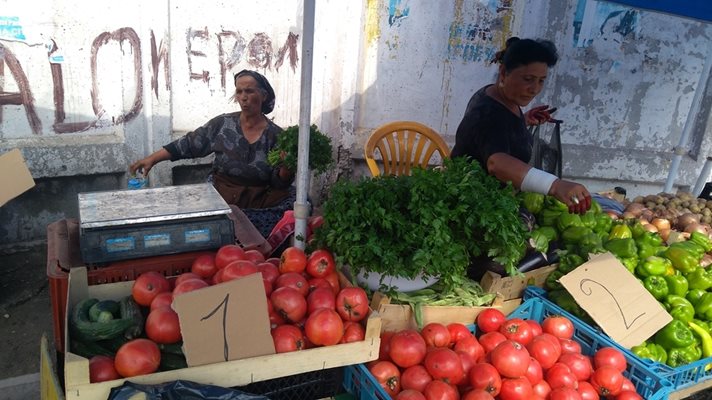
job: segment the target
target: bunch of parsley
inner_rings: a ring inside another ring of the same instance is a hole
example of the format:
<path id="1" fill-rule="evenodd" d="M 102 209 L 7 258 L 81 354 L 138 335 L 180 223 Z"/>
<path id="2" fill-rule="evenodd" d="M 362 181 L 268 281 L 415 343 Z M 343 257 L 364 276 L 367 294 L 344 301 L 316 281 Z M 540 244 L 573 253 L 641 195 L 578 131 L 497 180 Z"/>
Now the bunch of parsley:
<path id="1" fill-rule="evenodd" d="M 273 166 L 282 165 L 295 172 L 297 168 L 298 150 L 299 128 L 298 124 L 287 128 L 277 136 L 277 145 L 268 153 L 267 158 L 268 162 Z M 319 131 L 316 125 L 311 125 L 310 129 L 309 150 L 309 169 L 317 173 L 322 173 L 326 171 L 333 162 L 331 140 L 328 136 Z"/>
<path id="2" fill-rule="evenodd" d="M 314 233 L 316 242 L 331 249 L 341 262 L 348 264 L 356 274 L 362 268 L 367 272 L 374 272 L 414 279 L 422 272 L 427 276 L 436 276 L 446 285 L 452 287 L 460 285 L 466 278 L 467 269 L 473 257 L 484 254 L 503 265 L 511 276 L 517 273 L 516 266 L 524 255 L 528 234 L 519 216 L 518 203 L 511 185 L 502 186 L 499 181 L 485 173 L 478 163 L 461 158 L 445 160 L 443 169 L 415 169 L 410 176 L 382 176 L 355 181 L 341 180 L 335 184 L 323 205 L 324 225 Z"/>

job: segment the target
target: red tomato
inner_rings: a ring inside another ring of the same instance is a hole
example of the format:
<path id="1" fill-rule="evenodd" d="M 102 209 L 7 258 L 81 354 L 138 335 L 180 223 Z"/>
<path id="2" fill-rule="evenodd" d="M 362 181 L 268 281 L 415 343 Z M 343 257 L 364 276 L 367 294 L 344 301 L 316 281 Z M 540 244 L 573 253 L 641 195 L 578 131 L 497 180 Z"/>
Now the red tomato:
<path id="1" fill-rule="evenodd" d="M 441 380 L 453 385 L 459 384 L 462 380 L 464 376 L 463 366 L 460 357 L 451 349 L 442 347 L 433 348 L 427 352 L 423 363 L 427 370 L 434 380 Z"/>
<path id="2" fill-rule="evenodd" d="M 499 309 L 491 308 L 487 308 L 478 314 L 476 318 L 476 323 L 479 331 L 485 333 L 496 331 L 498 331 L 500 327 L 504 322 L 506 320 L 506 316 Z"/>
<path id="3" fill-rule="evenodd" d="M 497 331 L 494 331 L 485 333 L 478 338 L 479 343 L 481 344 L 486 354 L 490 353 L 495 347 L 506 340 L 507 340 L 505 336 L 501 333 Z"/>
<path id="4" fill-rule="evenodd" d="M 273 287 L 272 283 L 269 280 L 262 278 L 266 296 L 269 297 L 272 291 L 273 291 Z"/>
<path id="5" fill-rule="evenodd" d="M 548 338 L 545 333 L 532 340 L 527 347 L 527 349 L 530 355 L 539 362 L 544 371 L 552 367 L 557 361 L 561 355 L 561 350 L 556 338 Z"/>
<path id="6" fill-rule="evenodd" d="M 290 287 L 296 290 L 305 297 L 309 294 L 309 286 L 307 281 L 305 277 L 299 273 L 293 272 L 287 272 L 280 275 L 276 280 L 274 286 L 277 288 L 286 287 Z"/>
<path id="7" fill-rule="evenodd" d="M 154 342 L 148 339 L 139 338 L 130 341 L 122 345 L 117 351 L 114 363 L 116 370 L 124 378 L 140 375 L 150 374 L 156 371 L 160 364 L 161 355 L 158 345 Z"/>
<path id="8" fill-rule="evenodd" d="M 395 400 L 427 400 L 425 396 L 419 391 L 414 390 L 410 389 L 406 389 L 401 391 L 396 395 Z"/>
<path id="9" fill-rule="evenodd" d="M 175 286 L 177 286 L 184 281 L 192 279 L 203 279 L 201 276 L 195 273 L 191 272 L 186 272 L 181 274 L 176 277 L 173 283 L 175 288 Z"/>
<path id="10" fill-rule="evenodd" d="M 178 343 L 182 338 L 178 315 L 172 308 L 165 306 L 151 311 L 147 316 L 145 326 L 146 335 L 156 343 L 165 344 Z"/>
<path id="11" fill-rule="evenodd" d="M 532 334 L 532 337 L 536 337 L 542 334 L 543 332 L 541 325 L 535 320 L 525 320 L 529 326 Z"/>
<path id="12" fill-rule="evenodd" d="M 351 321 L 345 321 L 344 324 L 344 332 L 342 337 L 340 343 L 348 343 L 361 341 L 365 339 L 365 329 L 360 323 Z"/>
<path id="13" fill-rule="evenodd" d="M 347 287 L 340 290 L 336 297 L 336 310 L 343 320 L 357 322 L 362 320 L 367 317 L 369 310 L 369 302 L 365 290 L 360 287 Z"/>
<path id="14" fill-rule="evenodd" d="M 566 387 L 562 387 L 554 389 L 550 392 L 549 399 L 552 400 L 583 400 L 581 396 L 577 390 L 572 388 Z"/>
<path id="15" fill-rule="evenodd" d="M 339 343 L 344 333 L 344 327 L 342 319 L 337 312 L 332 309 L 326 308 L 320 308 L 309 314 L 305 323 L 305 333 L 310 342 L 316 345 L 327 346 L 335 345 Z"/>
<path id="16" fill-rule="evenodd" d="M 237 279 L 254 274 L 259 272 L 257 265 L 253 261 L 247 260 L 236 260 L 224 267 L 221 278 L 222 282 L 227 282 L 232 280 Z"/>
<path id="17" fill-rule="evenodd" d="M 551 388 L 547 381 L 543 379 L 534 385 L 532 387 L 534 394 L 535 395 L 543 399 L 549 398 L 548 397 L 551 391 Z"/>
<path id="18" fill-rule="evenodd" d="M 270 295 L 270 299 L 275 312 L 288 322 L 294 323 L 304 318 L 307 312 L 307 301 L 301 293 L 292 287 L 281 287 L 274 290 Z"/>
<path id="19" fill-rule="evenodd" d="M 624 390 L 626 391 L 622 391 L 614 398 L 617 400 L 642 400 L 643 398 L 634 390 Z"/>
<path id="20" fill-rule="evenodd" d="M 546 371 L 545 378 L 551 387 L 552 391 L 558 388 L 565 387 L 577 389 L 578 385 L 578 381 L 567 365 L 559 362 L 558 362 Z"/>
<path id="21" fill-rule="evenodd" d="M 270 325 L 271 329 L 273 329 L 281 325 L 286 324 L 286 322 L 282 316 L 277 313 L 272 305 L 271 299 L 267 298 L 268 312 L 269 319 L 270 321 Z"/>
<path id="22" fill-rule="evenodd" d="M 306 270 L 311 277 L 322 278 L 336 270 L 335 262 L 333 256 L 330 251 L 323 249 L 318 249 L 308 255 Z"/>
<path id="23" fill-rule="evenodd" d="M 278 326 L 271 331 L 271 335 L 273 339 L 276 353 L 283 353 L 301 350 L 305 348 L 305 339 L 301 330 L 293 325 L 286 324 Z"/>
<path id="24" fill-rule="evenodd" d="M 418 364 L 404 369 L 401 375 L 401 387 L 404 389 L 410 389 L 422 392 L 427 384 L 433 380 L 432 376 L 428 372 L 426 368 L 422 364 Z"/>
<path id="25" fill-rule="evenodd" d="M 400 371 L 396 365 L 389 361 L 378 361 L 370 366 L 369 370 L 379 384 L 391 397 L 395 397 L 401 390 L 401 375 Z"/>
<path id="26" fill-rule="evenodd" d="M 501 400 L 514 400 L 531 399 L 533 396 L 533 391 L 531 383 L 525 377 L 521 377 L 517 378 L 508 378 L 502 380 L 502 387 L 498 398 Z"/>
<path id="27" fill-rule="evenodd" d="M 570 339 L 559 339 L 562 354 L 569 353 L 581 353 L 581 345 L 577 341 Z"/>
<path id="28" fill-rule="evenodd" d="M 582 354 L 578 353 L 568 353 L 566 354 L 562 354 L 558 361 L 568 366 L 573 374 L 576 376 L 577 380 L 582 381 L 588 380 L 591 374 L 593 369 L 591 363 L 590 358 Z"/>
<path id="29" fill-rule="evenodd" d="M 612 347 L 603 347 L 596 351 L 593 358 L 593 365 L 595 369 L 597 369 L 603 366 L 611 366 L 621 372 L 625 371 L 627 366 L 627 362 L 624 355 L 618 350 Z"/>
<path id="30" fill-rule="evenodd" d="M 238 245 L 232 244 L 228 244 L 230 245 L 225 245 L 219 248 L 215 256 L 215 263 L 217 268 L 221 269 L 225 267 L 232 262 L 238 260 L 245 260 L 245 251 Z"/>
<path id="31" fill-rule="evenodd" d="M 334 293 L 334 296 L 339 293 L 333 291 L 333 289 L 331 285 L 326 279 L 322 278 L 312 278 L 307 280 L 309 288 L 310 293 L 311 292 L 317 288 L 324 288 L 328 289 Z"/>
<path id="32" fill-rule="evenodd" d="M 509 340 L 517 341 L 524 346 L 528 345 L 532 340 L 534 338 L 529 324 L 524 320 L 520 318 L 514 318 L 507 320 L 500 326 L 499 331 L 501 333 Z"/>
<path id="33" fill-rule="evenodd" d="M 494 397 L 490 395 L 490 394 L 483 390 L 470 390 L 466 392 L 465 392 L 461 399 L 462 400 L 494 400 Z"/>
<path id="34" fill-rule="evenodd" d="M 320 308 L 327 308 L 335 310 L 336 306 L 336 302 L 334 294 L 330 288 L 319 288 L 310 292 L 307 297 L 308 313 L 309 314 Z"/>
<path id="35" fill-rule="evenodd" d="M 199 255 L 193 262 L 191 268 L 191 272 L 199 276 L 204 279 L 210 278 L 216 273 L 218 269 L 215 263 L 215 254 L 211 253 Z"/>
<path id="36" fill-rule="evenodd" d="M 469 329 L 464 324 L 455 322 L 456 323 L 451 323 L 446 326 L 450 334 L 450 345 L 452 346 L 458 341 L 463 338 L 467 337 L 471 337 L 473 336 Z"/>
<path id="37" fill-rule="evenodd" d="M 623 381 L 623 383 L 621 387 L 621 391 L 636 391 L 636 387 L 635 386 L 631 380 L 624 376 Z"/>
<path id="38" fill-rule="evenodd" d="M 529 366 L 530 360 L 530 356 L 526 348 L 518 342 L 510 340 L 505 340 L 492 350 L 490 354 L 491 363 L 498 371 L 502 377 L 511 378 L 516 378 L 524 376 Z"/>
<path id="39" fill-rule="evenodd" d="M 478 362 L 473 359 L 470 355 L 464 352 L 460 351 L 455 351 L 459 358 L 462 366 L 463 374 L 458 384 L 466 383 L 468 378 L 467 379 L 470 369 Z"/>
<path id="40" fill-rule="evenodd" d="M 324 277 L 331 286 L 335 294 L 338 294 L 341 289 L 338 272 L 334 272 Z"/>
<path id="41" fill-rule="evenodd" d="M 468 375 L 468 381 L 471 387 L 476 390 L 483 390 L 493 396 L 497 396 L 501 389 L 502 380 L 500 374 L 494 366 L 488 363 L 481 363 L 473 365 Z"/>
<path id="42" fill-rule="evenodd" d="M 432 322 L 425 325 L 421 331 L 421 335 L 425 341 L 427 347 L 448 347 L 451 340 L 449 331 L 445 325 L 436 322 Z"/>
<path id="43" fill-rule="evenodd" d="M 589 381 L 596 391 L 602 396 L 617 396 L 621 391 L 623 383 L 623 375 L 618 369 L 612 366 L 605 365 L 597 368 L 593 372 Z"/>
<path id="44" fill-rule="evenodd" d="M 265 261 L 273 264 L 277 267 L 279 267 L 280 262 L 280 258 L 274 257 L 269 257 L 271 258 L 267 258 Z"/>
<path id="45" fill-rule="evenodd" d="M 381 340 L 379 348 L 379 355 L 378 360 L 391 361 L 390 354 L 389 356 L 390 348 L 390 340 L 395 333 L 394 331 L 383 331 L 380 336 Z"/>
<path id="46" fill-rule="evenodd" d="M 547 316 L 542 323 L 542 328 L 543 332 L 551 334 L 559 338 L 566 339 L 570 339 L 573 337 L 574 329 L 573 323 L 566 317 L 562 316 Z"/>
<path id="47" fill-rule="evenodd" d="M 159 294 L 155 297 L 151 303 L 150 308 L 151 311 L 157 308 L 166 306 L 170 307 L 172 305 L 173 297 L 173 292 L 164 292 Z"/>
<path id="48" fill-rule="evenodd" d="M 113 380 L 121 378 L 114 365 L 114 359 L 108 356 L 96 355 L 89 360 L 89 366 L 90 382 L 93 383 Z"/>
<path id="49" fill-rule="evenodd" d="M 427 384 L 423 392 L 426 399 L 451 400 L 456 400 L 460 398 L 459 393 L 456 388 L 452 385 L 440 380 L 434 380 Z"/>
<path id="50" fill-rule="evenodd" d="M 209 286 L 208 283 L 201 279 L 189 279 L 182 282 L 173 289 L 173 293 L 174 297 L 179 295 L 185 293 L 204 288 Z"/>
<path id="51" fill-rule="evenodd" d="M 294 246 L 292 246 L 285 249 L 282 254 L 280 258 L 280 262 L 279 269 L 281 273 L 292 272 L 300 273 L 306 270 L 307 262 L 307 256 L 303 250 Z"/>
<path id="52" fill-rule="evenodd" d="M 219 269 L 218 270 L 213 276 L 210 283 L 211 285 L 215 285 L 223 282 L 222 277 L 225 269 L 223 268 Z"/>
<path id="53" fill-rule="evenodd" d="M 132 295 L 135 301 L 140 305 L 147 307 L 149 307 L 152 300 L 160 293 L 170 291 L 170 284 L 165 276 L 155 271 L 147 271 L 138 276 L 134 282 L 132 288 Z"/>
<path id="54" fill-rule="evenodd" d="M 263 254 L 259 251 L 255 249 L 245 250 L 244 256 L 247 260 L 251 260 L 252 261 L 256 264 L 258 264 L 266 261 L 266 260 Z"/>
<path id="55" fill-rule="evenodd" d="M 453 350 L 457 352 L 463 352 L 467 354 L 476 362 L 480 361 L 485 356 L 485 352 L 484 348 L 474 336 L 471 335 L 460 340 L 453 346 Z"/>
<path id="56" fill-rule="evenodd" d="M 271 263 L 267 262 L 261 262 L 256 265 L 257 270 L 262 274 L 263 278 L 269 280 L 273 285 L 280 274 L 278 267 Z"/>
<path id="57" fill-rule="evenodd" d="M 601 398 L 591 384 L 587 381 L 579 381 L 577 391 L 580 395 L 582 400 L 598 400 Z"/>
<path id="58" fill-rule="evenodd" d="M 406 368 L 421 363 L 425 357 L 427 347 L 424 340 L 420 334 L 414 330 L 408 329 L 397 332 L 391 337 L 389 347 L 389 357 L 395 364 L 402 368 Z"/>
<path id="59" fill-rule="evenodd" d="M 543 370 L 540 364 L 534 357 L 530 357 L 530 361 L 529 366 L 524 376 L 527 378 L 532 385 L 535 385 L 540 382 L 543 378 Z"/>

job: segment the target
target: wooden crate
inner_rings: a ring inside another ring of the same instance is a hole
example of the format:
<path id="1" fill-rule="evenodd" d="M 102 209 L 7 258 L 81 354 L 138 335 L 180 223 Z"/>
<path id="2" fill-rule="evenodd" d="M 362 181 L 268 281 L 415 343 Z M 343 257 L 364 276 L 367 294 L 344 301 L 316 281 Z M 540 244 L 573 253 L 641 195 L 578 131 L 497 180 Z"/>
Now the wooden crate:
<path id="1" fill-rule="evenodd" d="M 480 285 L 486 292 L 495 293 L 499 293 L 503 296 L 504 300 L 514 299 L 522 297 L 524 289 L 529 285 L 543 287 L 546 279 L 550 273 L 557 269 L 558 264 L 555 264 L 543 267 L 524 273 L 523 276 L 509 276 L 503 277 L 495 272 L 487 271 L 480 281 Z"/>
<path id="2" fill-rule="evenodd" d="M 133 382 L 144 384 L 157 384 L 182 379 L 199 383 L 227 387 L 243 386 L 255 382 L 313 371 L 367 362 L 378 358 L 380 343 L 381 319 L 377 312 L 372 312 L 366 322 L 366 332 L 364 341 L 317 348 L 294 352 L 268 355 L 180 369 L 129 378 Z M 89 383 L 89 360 L 66 350 L 64 363 L 65 387 L 66 399 L 98 399 L 107 398 L 112 387 L 120 386 L 126 379 L 121 379 L 98 383 Z M 133 281 L 102 285 L 87 286 L 86 268 L 75 268 L 70 274 L 67 306 L 69 311 L 80 299 L 88 297 L 117 300 L 130 293 Z M 68 343 L 70 336 L 65 320 L 65 349 L 69 349 Z"/>

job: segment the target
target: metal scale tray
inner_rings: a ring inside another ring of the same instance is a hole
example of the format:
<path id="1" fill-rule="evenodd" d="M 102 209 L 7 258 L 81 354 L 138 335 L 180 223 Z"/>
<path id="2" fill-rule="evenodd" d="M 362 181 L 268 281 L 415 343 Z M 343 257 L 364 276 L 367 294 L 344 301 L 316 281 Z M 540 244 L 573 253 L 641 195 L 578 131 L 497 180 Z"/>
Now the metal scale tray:
<path id="1" fill-rule="evenodd" d="M 205 183 L 136 190 L 125 190 L 78 193 L 80 232 L 80 252 L 85 263 L 97 263 L 218 248 L 223 245 L 235 243 L 234 225 L 229 216 L 231 209 L 211 184 Z"/>

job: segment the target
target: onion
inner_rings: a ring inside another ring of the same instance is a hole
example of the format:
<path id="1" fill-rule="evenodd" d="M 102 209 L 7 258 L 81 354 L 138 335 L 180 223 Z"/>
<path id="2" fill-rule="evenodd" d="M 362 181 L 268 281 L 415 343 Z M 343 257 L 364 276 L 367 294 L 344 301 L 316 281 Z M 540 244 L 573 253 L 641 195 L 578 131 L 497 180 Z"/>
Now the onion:
<path id="1" fill-rule="evenodd" d="M 685 227 L 684 232 L 688 233 L 697 232 L 707 235 L 708 234 L 708 230 L 706 226 L 697 222 L 692 222 L 694 223 L 687 224 Z"/>
<path id="2" fill-rule="evenodd" d="M 667 228 L 668 229 L 659 229 L 659 234 L 664 241 L 667 242 L 668 239 L 671 232 L 671 229 Z"/>
<path id="3" fill-rule="evenodd" d="M 668 219 L 662 218 L 656 218 L 651 221 L 652 226 L 653 225 L 660 231 L 664 229 L 668 229 L 668 231 L 671 227 L 670 221 Z"/>
<path id="4" fill-rule="evenodd" d="M 643 225 L 644 229 L 650 232 L 659 232 L 658 228 L 654 225 L 650 223 L 646 224 Z"/>
<path id="5" fill-rule="evenodd" d="M 624 213 L 631 213 L 633 216 L 637 218 L 646 208 L 643 204 L 637 203 L 631 203 L 625 208 Z"/>
<path id="6" fill-rule="evenodd" d="M 613 210 L 608 210 L 604 212 L 611 218 L 611 219 L 616 220 L 620 218 L 620 214 L 617 212 Z"/>
<path id="7" fill-rule="evenodd" d="M 700 262 L 700 266 L 704 268 L 712 264 L 712 255 L 705 253 L 702 258 Z"/>
<path id="8" fill-rule="evenodd" d="M 680 216 L 679 216 L 677 220 L 677 224 L 680 229 L 684 231 L 686 230 L 687 226 L 693 223 L 699 223 L 699 220 L 696 214 L 690 213 L 686 213 Z"/>
<path id="9" fill-rule="evenodd" d="M 634 219 L 638 218 L 638 214 L 628 211 L 624 211 L 622 215 L 621 214 L 621 218 L 625 220 L 630 219 Z"/>

